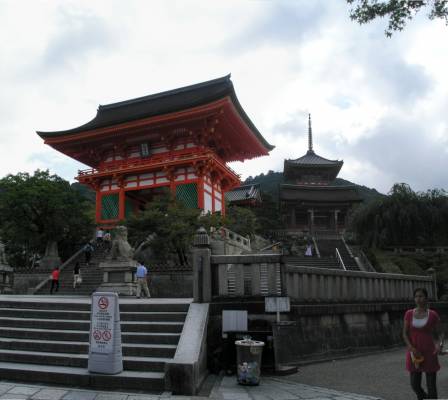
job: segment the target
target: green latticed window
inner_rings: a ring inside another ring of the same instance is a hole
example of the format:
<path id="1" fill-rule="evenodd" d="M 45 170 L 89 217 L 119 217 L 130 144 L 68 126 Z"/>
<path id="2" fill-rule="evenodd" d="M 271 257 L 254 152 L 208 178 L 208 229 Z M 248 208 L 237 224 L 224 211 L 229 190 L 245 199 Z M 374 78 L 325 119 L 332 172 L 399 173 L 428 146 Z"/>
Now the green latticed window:
<path id="1" fill-rule="evenodd" d="M 133 201 L 127 198 L 125 200 L 125 217 L 127 218 L 133 214 Z"/>
<path id="2" fill-rule="evenodd" d="M 103 195 L 101 199 L 101 219 L 105 220 L 112 219 L 117 219 L 119 216 L 119 197 L 118 193 L 113 194 Z"/>
<path id="3" fill-rule="evenodd" d="M 198 208 L 198 196 L 197 187 L 196 183 L 185 184 L 176 186 L 176 199 L 181 202 L 187 207 L 192 208 Z"/>

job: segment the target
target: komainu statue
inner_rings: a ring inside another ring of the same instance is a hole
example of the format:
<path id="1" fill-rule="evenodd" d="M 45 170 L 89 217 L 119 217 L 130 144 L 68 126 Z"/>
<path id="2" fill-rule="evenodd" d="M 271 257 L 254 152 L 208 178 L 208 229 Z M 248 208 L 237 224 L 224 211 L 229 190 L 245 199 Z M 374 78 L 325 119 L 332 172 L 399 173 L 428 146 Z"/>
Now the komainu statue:
<path id="1" fill-rule="evenodd" d="M 122 261 L 127 261 L 132 260 L 134 253 L 133 249 L 128 242 L 128 236 L 126 227 L 120 225 L 115 228 L 115 232 L 114 239 L 112 242 L 112 247 L 110 252 L 110 256 L 111 260 Z"/>

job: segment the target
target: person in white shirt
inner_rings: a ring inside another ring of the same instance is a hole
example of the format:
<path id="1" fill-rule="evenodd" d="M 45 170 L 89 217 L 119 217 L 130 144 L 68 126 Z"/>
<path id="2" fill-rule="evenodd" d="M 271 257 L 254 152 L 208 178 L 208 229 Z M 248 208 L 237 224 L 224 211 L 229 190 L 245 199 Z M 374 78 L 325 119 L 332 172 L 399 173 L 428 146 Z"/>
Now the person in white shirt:
<path id="1" fill-rule="evenodd" d="M 151 297 L 150 294 L 147 282 L 148 272 L 147 268 L 141 263 L 138 260 L 137 265 L 136 275 L 137 281 L 137 290 L 136 294 L 137 298 L 140 298 L 141 293 L 142 289 L 147 297 Z"/>

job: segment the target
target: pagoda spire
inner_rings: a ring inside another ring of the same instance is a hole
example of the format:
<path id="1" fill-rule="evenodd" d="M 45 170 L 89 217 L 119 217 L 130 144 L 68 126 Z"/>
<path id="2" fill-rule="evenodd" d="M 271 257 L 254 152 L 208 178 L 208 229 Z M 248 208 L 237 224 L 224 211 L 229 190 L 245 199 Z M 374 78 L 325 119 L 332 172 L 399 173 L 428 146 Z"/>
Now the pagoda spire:
<path id="1" fill-rule="evenodd" d="M 311 119 L 311 115 L 309 112 L 308 127 L 308 138 L 309 152 L 313 152 L 313 147 L 312 134 Z"/>

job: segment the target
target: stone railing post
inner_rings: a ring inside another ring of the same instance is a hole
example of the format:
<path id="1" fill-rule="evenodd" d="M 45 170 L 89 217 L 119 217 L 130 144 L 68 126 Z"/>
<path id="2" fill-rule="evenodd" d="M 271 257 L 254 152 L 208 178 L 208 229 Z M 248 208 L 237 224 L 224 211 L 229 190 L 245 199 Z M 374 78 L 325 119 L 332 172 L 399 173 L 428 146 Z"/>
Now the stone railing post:
<path id="1" fill-rule="evenodd" d="M 197 231 L 194 237 L 193 244 L 193 292 L 194 302 L 201 303 L 206 303 L 210 302 L 212 298 L 211 269 L 210 256 L 211 258 L 210 238 L 205 229 L 201 226 Z"/>

